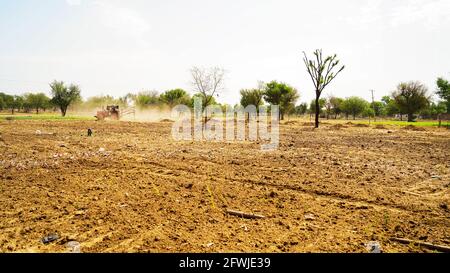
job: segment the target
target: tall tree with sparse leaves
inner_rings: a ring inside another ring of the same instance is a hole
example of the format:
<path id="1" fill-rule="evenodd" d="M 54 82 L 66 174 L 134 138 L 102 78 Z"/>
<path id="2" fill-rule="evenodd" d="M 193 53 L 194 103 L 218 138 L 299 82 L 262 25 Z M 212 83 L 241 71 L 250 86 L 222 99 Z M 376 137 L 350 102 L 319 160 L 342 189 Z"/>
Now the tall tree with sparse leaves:
<path id="1" fill-rule="evenodd" d="M 319 103 L 320 97 L 323 91 L 331 82 L 338 74 L 344 70 L 345 66 L 338 67 L 340 61 L 337 58 L 336 54 L 332 56 L 323 57 L 322 50 L 318 49 L 313 52 L 315 59 L 310 60 L 307 56 L 305 52 L 303 52 L 304 56 L 304 62 L 306 66 L 308 74 L 309 74 L 313 82 L 315 89 L 316 96 L 315 111 L 315 128 L 319 128 L 319 122 L 320 110 Z"/>

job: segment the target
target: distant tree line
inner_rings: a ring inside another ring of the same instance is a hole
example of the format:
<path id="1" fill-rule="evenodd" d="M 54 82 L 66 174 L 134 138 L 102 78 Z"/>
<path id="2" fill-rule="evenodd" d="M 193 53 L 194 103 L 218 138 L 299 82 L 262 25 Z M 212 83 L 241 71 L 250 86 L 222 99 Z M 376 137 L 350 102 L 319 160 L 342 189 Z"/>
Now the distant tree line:
<path id="1" fill-rule="evenodd" d="M 355 96 L 346 98 L 342 98 L 331 96 L 319 99 L 319 113 L 322 118 L 331 119 L 343 118 L 350 119 L 355 119 L 359 117 L 365 118 L 370 117 L 397 117 L 402 120 L 413 121 L 418 117 L 426 119 L 435 119 L 440 114 L 449 113 L 448 101 L 448 97 L 440 95 L 441 93 L 448 94 L 443 90 L 448 90 L 448 82 L 440 78 L 437 82 L 438 88 L 436 93 L 441 100 L 433 101 L 425 86 L 418 82 L 408 82 L 399 84 L 396 90 L 392 92 L 390 96 L 385 96 L 379 101 L 369 102 L 362 98 Z M 303 103 L 295 107 L 294 112 L 297 115 L 314 114 L 316 107 L 316 100 L 312 100 L 310 104 Z"/>
<path id="2" fill-rule="evenodd" d="M 21 95 L 10 95 L 0 92 L 0 111 L 8 111 L 12 114 L 18 112 L 39 114 L 48 110 L 59 111 L 65 116 L 69 107 L 91 110 L 109 105 L 118 105 L 122 107 L 128 107 L 132 105 L 139 109 L 144 109 L 150 107 L 170 108 L 180 104 L 194 107 L 194 98 L 202 98 L 202 106 L 219 105 L 225 111 L 226 107 L 248 106 L 253 105 L 257 107 L 267 104 L 279 106 L 281 121 L 287 115 L 315 115 L 318 108 L 320 118 L 333 119 L 343 118 L 350 119 L 373 117 L 397 117 L 402 120 L 414 121 L 418 117 L 426 119 L 435 119 L 439 114 L 450 113 L 450 85 L 448 81 L 442 78 L 437 78 L 435 94 L 439 97 L 439 101 L 433 101 L 426 87 L 418 82 L 410 82 L 400 83 L 397 87 L 389 96 L 385 96 L 379 101 L 370 102 L 356 96 L 342 98 L 330 95 L 324 98 L 315 99 L 308 103 L 296 104 L 300 96 L 297 89 L 283 82 L 273 81 L 266 83 L 260 82 L 256 88 L 244 89 L 240 90 L 240 103 L 233 106 L 217 103 L 216 98 L 223 84 L 224 70 L 217 68 L 207 69 L 192 68 L 195 92 L 192 96 L 185 90 L 178 88 L 159 93 L 155 91 L 143 91 L 135 94 L 129 93 L 123 97 L 115 98 L 109 95 L 104 95 L 91 97 L 86 100 L 82 100 L 79 87 L 73 84 L 67 85 L 63 82 L 54 81 L 50 84 L 51 92 L 51 98 L 41 92 Z"/>

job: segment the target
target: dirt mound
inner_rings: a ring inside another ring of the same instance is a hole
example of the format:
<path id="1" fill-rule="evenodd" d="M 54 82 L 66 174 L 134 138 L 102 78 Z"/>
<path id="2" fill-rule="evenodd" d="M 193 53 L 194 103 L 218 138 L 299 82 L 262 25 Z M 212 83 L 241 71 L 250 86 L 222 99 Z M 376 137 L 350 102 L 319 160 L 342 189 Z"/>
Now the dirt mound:
<path id="1" fill-rule="evenodd" d="M 373 128 L 376 129 L 384 129 L 382 130 L 387 129 L 384 125 L 377 125 Z"/>
<path id="2" fill-rule="evenodd" d="M 347 122 L 344 124 L 349 125 L 353 125 L 353 123 L 351 122 Z"/>
<path id="3" fill-rule="evenodd" d="M 338 130 L 346 128 L 347 128 L 349 127 L 341 124 L 336 124 L 329 127 L 331 129 Z"/>
<path id="4" fill-rule="evenodd" d="M 300 125 L 303 126 L 314 126 L 314 123 L 312 122 L 304 122 Z"/>
<path id="5" fill-rule="evenodd" d="M 371 127 L 369 125 L 365 124 L 355 124 L 352 126 L 357 127 L 364 128 Z"/>
<path id="6" fill-rule="evenodd" d="M 292 121 L 287 121 L 282 124 L 286 125 L 293 125 L 298 124 L 298 121 L 290 120 Z"/>
<path id="7" fill-rule="evenodd" d="M 304 122 L 300 125 L 303 126 L 315 126 L 315 123 L 313 122 Z M 320 122 L 320 125 L 331 125 L 330 123 L 326 122 Z"/>
<path id="8" fill-rule="evenodd" d="M 167 119 L 164 119 L 160 120 L 160 122 L 175 122 L 173 120 Z"/>
<path id="9" fill-rule="evenodd" d="M 418 127 L 413 125 L 410 125 L 406 126 L 402 128 L 403 130 L 418 131 L 426 131 L 426 129 L 422 127 Z"/>

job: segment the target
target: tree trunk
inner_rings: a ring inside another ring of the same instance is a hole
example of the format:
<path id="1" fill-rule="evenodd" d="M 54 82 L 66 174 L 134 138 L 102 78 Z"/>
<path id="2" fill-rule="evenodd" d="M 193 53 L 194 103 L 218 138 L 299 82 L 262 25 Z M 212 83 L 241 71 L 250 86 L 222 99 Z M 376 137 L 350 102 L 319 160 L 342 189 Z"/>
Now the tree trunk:
<path id="1" fill-rule="evenodd" d="M 60 108 L 61 110 L 62 116 L 65 117 L 66 116 L 66 112 L 67 108 L 62 107 Z"/>
<path id="2" fill-rule="evenodd" d="M 408 116 L 408 122 L 413 122 L 414 120 L 414 115 L 411 113 L 409 113 Z"/>
<path id="3" fill-rule="evenodd" d="M 319 128 L 319 120 L 320 112 L 319 97 L 318 93 L 316 90 L 316 94 L 315 109 L 315 128 Z"/>
<path id="4" fill-rule="evenodd" d="M 12 108 L 11 111 L 12 115 L 14 115 L 14 108 Z"/>
<path id="5" fill-rule="evenodd" d="M 39 108 L 36 108 L 36 114 L 39 114 Z"/>

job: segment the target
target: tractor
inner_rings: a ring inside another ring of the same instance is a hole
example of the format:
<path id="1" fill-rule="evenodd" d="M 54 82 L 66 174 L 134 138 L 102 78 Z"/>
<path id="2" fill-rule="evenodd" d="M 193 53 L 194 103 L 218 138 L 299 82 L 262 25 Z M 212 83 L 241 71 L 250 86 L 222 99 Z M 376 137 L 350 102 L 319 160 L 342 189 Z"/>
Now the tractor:
<path id="1" fill-rule="evenodd" d="M 119 106 L 116 105 L 106 106 L 106 111 L 104 108 L 102 111 L 98 111 L 95 117 L 96 117 L 98 121 L 101 121 L 107 119 L 105 118 L 109 118 L 113 120 L 119 120 L 120 118 L 120 113 Z"/>

